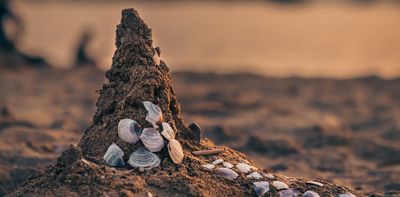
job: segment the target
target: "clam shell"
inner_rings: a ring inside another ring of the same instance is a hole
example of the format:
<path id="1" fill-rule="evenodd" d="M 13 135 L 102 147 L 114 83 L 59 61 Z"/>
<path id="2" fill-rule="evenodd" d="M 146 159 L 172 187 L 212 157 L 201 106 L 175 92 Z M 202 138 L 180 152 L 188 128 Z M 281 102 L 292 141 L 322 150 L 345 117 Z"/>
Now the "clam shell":
<path id="1" fill-rule="evenodd" d="M 269 183 L 265 181 L 261 181 L 257 182 L 253 182 L 253 188 L 257 195 L 258 196 L 260 197 L 263 196 L 270 190 Z"/>
<path id="2" fill-rule="evenodd" d="M 275 176 L 273 174 L 269 173 L 262 173 L 263 176 L 269 179 L 275 179 Z"/>
<path id="3" fill-rule="evenodd" d="M 161 133 L 169 142 L 170 140 L 175 138 L 175 131 L 173 129 L 168 123 L 164 122 L 162 124 L 162 129 L 163 131 Z"/>
<path id="4" fill-rule="evenodd" d="M 246 176 L 247 178 L 254 179 L 259 179 L 263 178 L 262 175 L 257 172 L 254 172 Z"/>
<path id="5" fill-rule="evenodd" d="M 164 140 L 158 131 L 154 128 L 144 128 L 140 136 L 140 138 L 147 149 L 151 151 L 152 152 L 157 152 L 161 150 L 163 148 L 164 144 Z"/>
<path id="6" fill-rule="evenodd" d="M 118 134 L 119 138 L 126 142 L 133 144 L 138 142 L 141 131 L 141 127 L 139 123 L 134 120 L 126 118 L 121 120 L 120 121 L 118 125 Z"/>
<path id="7" fill-rule="evenodd" d="M 238 163 L 236 166 L 236 167 L 240 172 L 247 173 L 251 171 L 253 169 L 255 169 L 255 167 L 249 165 L 244 163 Z"/>
<path id="8" fill-rule="evenodd" d="M 279 191 L 279 197 L 296 197 L 301 193 L 292 189 L 287 189 Z"/>
<path id="9" fill-rule="evenodd" d="M 272 185 L 278 190 L 286 189 L 290 189 L 289 188 L 287 184 L 280 181 L 273 181 Z"/>
<path id="10" fill-rule="evenodd" d="M 205 165 L 201 165 L 207 170 L 211 170 L 215 168 L 215 165 L 211 164 L 203 164 Z"/>
<path id="11" fill-rule="evenodd" d="M 313 191 L 306 191 L 305 194 L 304 192 L 302 196 L 305 197 L 319 197 L 321 196 L 317 193 Z"/>
<path id="12" fill-rule="evenodd" d="M 217 165 L 222 163 L 225 161 L 222 159 L 218 159 L 214 161 L 213 160 L 212 164 Z"/>
<path id="13" fill-rule="evenodd" d="M 315 181 L 312 181 L 310 180 L 305 182 L 308 184 L 310 184 L 315 185 L 321 187 L 323 187 L 323 184 L 319 182 Z"/>
<path id="14" fill-rule="evenodd" d="M 227 168 L 231 168 L 234 167 L 231 163 L 227 162 L 223 162 L 223 166 Z"/>
<path id="15" fill-rule="evenodd" d="M 348 193 L 339 194 L 338 197 L 357 197 L 353 194 L 348 192 Z"/>
<path id="16" fill-rule="evenodd" d="M 148 112 L 146 116 L 146 121 L 147 121 L 152 124 L 154 128 L 158 128 L 158 124 L 162 122 L 163 118 L 162 112 L 159 106 L 156 105 L 149 101 L 143 101 L 143 104 L 147 111 Z"/>
<path id="17" fill-rule="evenodd" d="M 184 154 L 181 145 L 178 140 L 172 139 L 169 142 L 168 147 L 168 151 L 170 156 L 172 160 L 175 164 L 179 164 L 182 163 L 184 156 Z"/>
<path id="18" fill-rule="evenodd" d="M 229 180 L 233 180 L 237 178 L 238 174 L 234 171 L 228 168 L 218 168 L 217 167 L 216 172 L 219 174 L 223 177 Z"/>
<path id="19" fill-rule="evenodd" d="M 124 153 L 122 149 L 114 143 L 108 147 L 108 148 L 103 158 L 106 162 L 108 165 L 116 167 L 121 167 L 125 165 L 123 158 Z"/>
<path id="20" fill-rule="evenodd" d="M 144 170 L 149 170 L 160 165 L 160 158 L 155 154 L 143 148 L 141 148 L 131 154 L 128 161 L 129 165 L 130 165 L 135 168 L 139 168 L 141 171 Z"/>

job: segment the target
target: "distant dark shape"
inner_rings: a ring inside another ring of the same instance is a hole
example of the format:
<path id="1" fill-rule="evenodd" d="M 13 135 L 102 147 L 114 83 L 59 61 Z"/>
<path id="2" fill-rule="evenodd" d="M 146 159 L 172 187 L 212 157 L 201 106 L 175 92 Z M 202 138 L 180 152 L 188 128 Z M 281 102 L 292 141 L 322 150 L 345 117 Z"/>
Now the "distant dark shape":
<path id="1" fill-rule="evenodd" d="M 94 58 L 90 56 L 89 51 L 88 53 L 88 48 L 92 40 L 93 36 L 92 32 L 89 30 L 84 30 L 79 40 L 76 50 L 75 63 L 76 67 L 78 67 L 91 66 L 96 67 L 97 64 Z"/>
<path id="2" fill-rule="evenodd" d="M 13 42 L 10 37 L 9 39 L 6 33 L 6 24 L 4 24 L 8 21 L 14 22 L 19 29 L 21 27 L 21 23 L 19 19 L 11 10 L 9 4 L 9 0 L 0 0 L 0 50 L 5 51 L 11 51 L 15 50 L 14 40 Z"/>

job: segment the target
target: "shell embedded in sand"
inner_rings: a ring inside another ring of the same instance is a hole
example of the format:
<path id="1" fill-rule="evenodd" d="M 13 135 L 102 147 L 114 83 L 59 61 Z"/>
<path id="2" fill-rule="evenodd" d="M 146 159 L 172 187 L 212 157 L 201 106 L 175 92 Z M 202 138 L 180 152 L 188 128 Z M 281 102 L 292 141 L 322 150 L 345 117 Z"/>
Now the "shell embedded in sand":
<path id="1" fill-rule="evenodd" d="M 154 53 L 153 58 L 154 63 L 158 66 L 160 65 L 160 60 L 161 62 L 160 58 L 160 54 L 156 51 L 158 50 L 154 49 Z"/>
<path id="2" fill-rule="evenodd" d="M 256 182 L 253 182 L 253 188 L 257 195 L 258 196 L 260 197 L 263 196 L 270 190 L 269 183 L 265 181 L 260 181 Z"/>
<path id="3" fill-rule="evenodd" d="M 170 140 L 175 138 L 175 134 L 176 134 L 172 127 L 168 124 L 168 123 L 164 122 L 162 124 L 162 131 L 161 133 L 169 142 Z"/>
<path id="4" fill-rule="evenodd" d="M 156 105 L 149 101 L 143 101 L 143 104 L 147 111 L 148 112 L 146 116 L 146 121 L 147 121 L 152 124 L 154 128 L 158 128 L 158 124 L 159 124 L 163 121 L 163 117 L 162 112 L 160 107 Z"/>
<path id="5" fill-rule="evenodd" d="M 145 170 L 149 170 L 160 165 L 160 161 L 159 157 L 155 154 L 143 148 L 141 148 L 131 154 L 129 158 L 128 162 L 131 166 L 135 168 L 139 168 L 141 171 Z"/>
<path id="6" fill-rule="evenodd" d="M 240 172 L 247 173 L 251 171 L 253 169 L 255 169 L 255 167 L 249 165 L 244 163 L 238 163 L 236 166 L 236 167 Z"/>
<path id="7" fill-rule="evenodd" d="M 296 197 L 301 193 L 297 191 L 292 189 L 286 189 L 279 191 L 279 197 Z"/>
<path id="8" fill-rule="evenodd" d="M 238 174 L 234 171 L 228 168 L 218 168 L 217 167 L 216 172 L 219 174 L 223 177 L 229 180 L 233 180 L 237 178 Z"/>
<path id="9" fill-rule="evenodd" d="M 304 192 L 302 196 L 305 197 L 319 197 L 321 196 L 317 193 L 313 191 L 306 191 L 305 194 Z"/>
<path id="10" fill-rule="evenodd" d="M 338 197 L 357 197 L 353 194 L 348 192 L 348 193 L 339 194 Z"/>
<path id="11" fill-rule="evenodd" d="M 215 165 L 211 164 L 203 164 L 202 166 L 207 170 L 211 170 L 215 168 Z"/>
<path id="12" fill-rule="evenodd" d="M 108 165 L 116 167 L 121 167 L 125 165 L 124 160 L 123 162 L 123 157 L 124 153 L 122 149 L 114 143 L 110 145 L 105 154 L 103 158 L 106 162 Z"/>
<path id="13" fill-rule="evenodd" d="M 224 160 L 222 159 L 218 159 L 214 161 L 213 160 L 212 164 L 217 165 L 224 162 Z"/>
<path id="14" fill-rule="evenodd" d="M 178 140 L 172 139 L 169 142 L 168 147 L 168 151 L 171 158 L 175 164 L 179 164 L 182 163 L 184 156 L 184 154 L 181 145 Z"/>
<path id="15" fill-rule="evenodd" d="M 223 166 L 227 168 L 231 168 L 234 167 L 231 163 L 227 162 L 223 162 Z"/>
<path id="16" fill-rule="evenodd" d="M 269 173 L 262 173 L 263 176 L 269 179 L 275 179 L 275 176 L 273 174 Z"/>
<path id="17" fill-rule="evenodd" d="M 289 189 L 289 186 L 287 184 L 280 181 L 273 181 L 272 185 L 278 190 L 287 189 Z"/>
<path id="18" fill-rule="evenodd" d="M 319 182 L 315 181 L 313 181 L 309 180 L 305 182 L 308 184 L 310 184 L 315 185 L 321 187 L 323 187 L 323 184 Z"/>
<path id="19" fill-rule="evenodd" d="M 259 179 L 263 178 L 262 175 L 257 172 L 254 172 L 246 176 L 247 178 L 254 179 Z"/>
<path id="20" fill-rule="evenodd" d="M 200 142 L 202 137 L 202 132 L 200 127 L 197 123 L 193 122 L 189 124 L 188 127 L 193 133 L 194 135 L 194 141 L 196 142 Z"/>
<path id="21" fill-rule="evenodd" d="M 141 131 L 141 127 L 139 123 L 134 120 L 126 118 L 121 120 L 120 121 L 118 125 L 118 134 L 119 138 L 126 142 L 133 144 L 138 142 Z"/>
<path id="22" fill-rule="evenodd" d="M 141 136 L 140 134 L 140 139 L 141 139 L 146 148 L 152 152 L 157 152 L 161 150 L 164 146 L 164 140 L 158 131 L 154 128 L 147 128 L 143 129 Z"/>

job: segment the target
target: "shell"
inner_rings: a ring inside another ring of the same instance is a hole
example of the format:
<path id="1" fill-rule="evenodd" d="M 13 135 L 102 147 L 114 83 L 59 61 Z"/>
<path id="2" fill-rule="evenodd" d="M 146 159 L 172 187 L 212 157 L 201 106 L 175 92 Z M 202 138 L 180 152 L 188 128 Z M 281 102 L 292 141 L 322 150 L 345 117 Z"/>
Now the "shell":
<path id="1" fill-rule="evenodd" d="M 219 174 L 223 177 L 229 180 L 233 180 L 237 178 L 238 174 L 234 171 L 228 168 L 218 168 L 217 167 L 216 172 Z"/>
<path id="2" fill-rule="evenodd" d="M 179 164 L 182 163 L 184 156 L 184 155 L 181 144 L 177 140 L 173 139 L 171 139 L 168 145 L 168 151 L 170 156 L 172 160 L 175 164 Z"/>
<path id="3" fill-rule="evenodd" d="M 125 165 L 124 160 L 123 162 L 123 157 L 124 153 L 122 149 L 114 143 L 110 145 L 105 154 L 103 158 L 106 162 L 108 165 L 116 167 L 121 167 Z"/>
<path id="4" fill-rule="evenodd" d="M 270 190 L 269 183 L 265 181 L 260 181 L 258 182 L 253 182 L 253 188 L 257 195 L 258 196 L 263 196 Z"/>
<path id="5" fill-rule="evenodd" d="M 126 142 L 133 144 L 138 142 L 141 131 L 141 127 L 139 123 L 134 120 L 126 118 L 121 120 L 120 121 L 118 125 L 118 134 L 119 138 Z"/>
<path id="6" fill-rule="evenodd" d="M 172 139 L 174 139 L 176 134 L 172 127 L 168 124 L 168 123 L 164 122 L 162 124 L 162 130 L 164 130 L 160 133 L 169 141 Z"/>
<path id="7" fill-rule="evenodd" d="M 317 193 L 313 191 L 307 191 L 301 196 L 306 197 L 319 197 L 321 196 Z"/>
<path id="8" fill-rule="evenodd" d="M 279 196 L 282 197 L 296 197 L 299 195 L 297 194 L 301 194 L 299 192 L 291 189 L 287 189 L 279 191 Z"/>
<path id="9" fill-rule="evenodd" d="M 246 176 L 247 178 L 254 179 L 259 179 L 263 178 L 262 175 L 257 172 L 254 172 Z"/>
<path id="10" fill-rule="evenodd" d="M 262 173 L 263 176 L 269 179 L 275 179 L 275 176 L 273 174 L 269 173 Z"/>
<path id="11" fill-rule="evenodd" d="M 313 181 L 309 181 L 311 180 L 305 182 L 308 184 L 310 184 L 315 185 L 321 187 L 323 187 L 323 184 L 319 182 Z"/>
<path id="12" fill-rule="evenodd" d="M 215 165 L 211 164 L 203 164 L 202 166 L 207 170 L 211 170 L 215 168 Z"/>
<path id="13" fill-rule="evenodd" d="M 156 105 L 149 101 L 143 101 L 143 104 L 147 111 L 148 112 L 146 116 L 146 121 L 147 121 L 152 124 L 154 128 L 158 128 L 158 124 L 159 124 L 163 121 L 163 117 L 162 112 L 159 106 Z"/>
<path id="14" fill-rule="evenodd" d="M 131 154 L 128 161 L 129 165 L 130 165 L 135 168 L 139 168 L 141 171 L 145 170 L 149 170 L 160 165 L 160 158 L 155 154 L 143 148 L 141 148 Z"/>
<path id="15" fill-rule="evenodd" d="M 289 188 L 287 184 L 280 181 L 273 181 L 272 185 L 278 190 L 286 189 L 290 189 Z"/>
<path id="16" fill-rule="evenodd" d="M 353 194 L 348 192 L 347 193 L 339 194 L 338 197 L 357 197 Z"/>
<path id="17" fill-rule="evenodd" d="M 249 165 L 244 163 L 238 163 L 236 166 L 236 167 L 240 172 L 247 173 L 251 171 L 253 169 L 255 169 L 255 167 Z"/>
<path id="18" fill-rule="evenodd" d="M 146 148 L 152 152 L 157 152 L 161 150 L 164 146 L 164 140 L 158 131 L 154 128 L 147 128 L 143 129 L 141 136 L 140 134 L 140 139 L 141 139 Z"/>
<path id="19" fill-rule="evenodd" d="M 200 142 L 202 137 L 202 132 L 200 127 L 197 123 L 193 122 L 189 124 L 188 127 L 192 132 L 194 134 L 193 138 L 194 136 L 194 141 L 196 142 Z"/>
<path id="20" fill-rule="evenodd" d="M 223 166 L 227 168 L 231 168 L 234 167 L 231 163 L 227 162 L 223 162 Z"/>
<path id="21" fill-rule="evenodd" d="M 222 159 L 218 159 L 214 161 L 213 160 L 212 164 L 217 165 L 224 162 L 224 160 Z"/>

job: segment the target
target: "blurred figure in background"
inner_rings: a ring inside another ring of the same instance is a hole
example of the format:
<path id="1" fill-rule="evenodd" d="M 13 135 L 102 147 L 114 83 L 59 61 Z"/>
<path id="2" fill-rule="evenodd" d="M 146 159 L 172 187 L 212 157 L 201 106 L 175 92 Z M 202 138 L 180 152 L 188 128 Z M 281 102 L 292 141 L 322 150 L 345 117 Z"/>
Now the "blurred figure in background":
<path id="1" fill-rule="evenodd" d="M 0 0 L 0 50 L 5 51 L 16 51 L 14 43 L 15 41 L 8 37 L 7 34 L 6 27 L 6 23 L 9 22 L 14 23 L 16 27 L 16 31 L 15 34 L 19 33 L 18 30 L 22 27 L 21 23 L 19 19 L 11 10 L 9 4 L 9 0 Z"/>
<path id="2" fill-rule="evenodd" d="M 87 30 L 84 30 L 79 40 L 76 50 L 75 61 L 75 65 L 76 67 L 80 67 L 89 66 L 96 67 L 97 64 L 94 58 L 89 54 L 88 49 L 93 37 L 93 33 L 89 29 L 85 29 Z"/>

